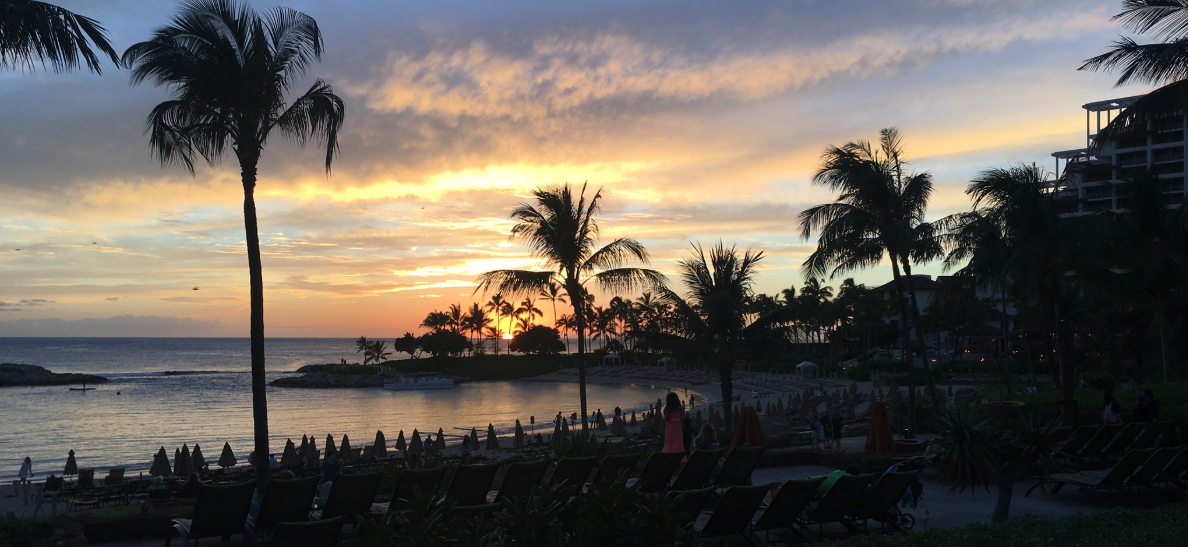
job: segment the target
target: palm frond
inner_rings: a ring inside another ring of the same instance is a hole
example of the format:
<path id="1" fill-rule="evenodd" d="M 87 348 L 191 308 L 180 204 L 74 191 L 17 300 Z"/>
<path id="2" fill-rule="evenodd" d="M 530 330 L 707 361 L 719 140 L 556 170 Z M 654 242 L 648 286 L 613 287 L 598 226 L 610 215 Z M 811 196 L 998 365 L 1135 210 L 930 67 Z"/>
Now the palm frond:
<path id="1" fill-rule="evenodd" d="M 663 286 L 666 282 L 666 277 L 658 271 L 644 268 L 617 268 L 598 272 L 592 276 L 602 290 L 610 292 L 631 292 L 642 289 L 650 290 Z"/>
<path id="2" fill-rule="evenodd" d="M 79 68 L 81 62 L 92 72 L 101 73 L 101 66 L 95 50 L 107 56 L 119 67 L 119 57 L 110 43 L 106 29 L 95 20 L 48 3 L 26 0 L 0 0 L 0 67 L 23 68 L 32 66 L 36 63 L 50 66 L 56 73 Z"/>
<path id="3" fill-rule="evenodd" d="M 1093 71 L 1122 69 L 1115 85 L 1119 87 L 1132 83 L 1141 83 L 1153 85 L 1162 85 L 1182 80 L 1188 77 L 1188 37 L 1164 43 L 1139 44 L 1130 38 L 1120 37 L 1106 53 L 1087 59 L 1079 69 Z"/>
<path id="4" fill-rule="evenodd" d="M 337 136 L 345 118 L 345 108 L 344 101 L 334 93 L 330 85 L 318 78 L 305 94 L 295 100 L 277 119 L 276 125 L 286 137 L 302 146 L 311 138 L 326 147 L 325 169 L 329 173 L 335 153 L 339 150 Z"/>
<path id="5" fill-rule="evenodd" d="M 553 280 L 553 273 L 545 271 L 515 270 L 496 270 L 479 275 L 475 294 L 481 290 L 484 294 L 491 289 L 501 295 L 514 297 L 535 295 Z"/>
<path id="6" fill-rule="evenodd" d="M 1153 36 L 1158 39 L 1173 39 L 1184 36 L 1188 29 L 1188 0 L 1124 0 L 1122 4 L 1122 11 L 1112 19 L 1121 22 L 1126 27 L 1139 34 L 1153 32 Z"/>

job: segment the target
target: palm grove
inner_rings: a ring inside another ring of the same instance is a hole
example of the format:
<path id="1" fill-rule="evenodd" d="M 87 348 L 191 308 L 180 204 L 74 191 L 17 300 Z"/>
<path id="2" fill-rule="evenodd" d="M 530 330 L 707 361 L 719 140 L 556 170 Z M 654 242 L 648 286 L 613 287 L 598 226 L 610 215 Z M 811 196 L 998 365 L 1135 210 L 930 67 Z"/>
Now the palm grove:
<path id="1" fill-rule="evenodd" d="M 431 333 L 397 339 L 391 351 L 443 355 L 497 351 L 502 333 L 515 333 L 507 351 L 557 352 L 569 346 L 557 340 L 573 335 L 577 344 L 583 422 L 586 416 L 584 356 L 593 349 L 681 355 L 691 364 L 714 367 L 722 377 L 722 399 L 730 401 L 735 361 L 812 354 L 830 362 L 871 355 L 876 346 L 913 347 L 934 409 L 938 402 L 931 368 L 941 363 L 924 334 L 965 324 L 1009 303 L 1017 310 L 1014 329 L 1002 328 L 1013 364 L 1050 371 L 1065 392 L 1066 420 L 1075 417 L 1074 377 L 1098 372 L 1172 380 L 1183 376 L 1185 295 L 1188 290 L 1188 213 L 1183 203 L 1168 203 L 1159 179 L 1152 173 L 1123 173 L 1126 210 L 1067 216 L 1058 197 L 1064 183 L 1030 164 L 988 169 L 968 184 L 973 210 L 932 221 L 925 217 L 933 183 L 929 173 L 911 172 L 899 132 L 886 128 L 875 142 L 857 141 L 827 148 L 813 182 L 836 192 L 835 201 L 806 209 L 788 227 L 818 245 L 803 264 L 804 286 L 769 296 L 753 291 L 763 252 L 722 243 L 698 244 L 675 266 L 679 287 L 671 288 L 638 240 L 623 237 L 599 244 L 602 193 L 565 186 L 542 187 L 512 212 L 512 238 L 524 242 L 541 262 L 539 270 L 497 270 L 480 276 L 477 290 L 490 300 L 431 313 L 423 324 Z M 346 108 L 329 84 L 320 80 L 291 98 L 288 91 L 322 55 L 322 36 L 315 20 L 300 12 L 276 7 L 260 13 L 230 0 L 185 1 L 174 19 L 118 58 L 102 26 L 93 20 L 38 1 L 0 0 L 0 67 L 22 69 L 42 64 L 60 72 L 84 66 L 99 73 L 101 54 L 130 69 L 133 84 L 148 81 L 168 89 L 171 97 L 151 110 L 147 122 L 150 147 L 162 164 L 193 171 L 197 159 L 214 165 L 229 148 L 235 155 L 241 175 L 251 303 L 251 361 L 256 452 L 269 452 L 264 377 L 263 280 L 254 196 L 258 164 L 270 136 L 323 146 L 329 173 Z M 1159 87 L 1120 114 L 1097 136 L 1096 145 L 1146 132 L 1169 114 L 1188 111 L 1188 80 L 1180 62 L 1188 45 L 1188 6 L 1152 0 L 1127 0 L 1117 19 L 1139 34 L 1152 33 L 1163 42 L 1141 44 L 1124 37 L 1081 69 L 1122 71 L 1118 83 L 1141 82 Z M 970 283 L 943 293 L 923 314 L 911 270 L 936 261 Z M 834 288 L 828 284 L 851 272 L 889 264 L 893 280 L 891 299 L 846 278 Z M 383 342 L 359 340 L 367 362 L 383 362 L 391 353 Z M 550 308 L 554 327 L 535 324 Z M 614 296 L 602 307 L 593 292 L 631 296 Z M 267 461 L 259 460 L 261 479 L 267 476 Z"/>

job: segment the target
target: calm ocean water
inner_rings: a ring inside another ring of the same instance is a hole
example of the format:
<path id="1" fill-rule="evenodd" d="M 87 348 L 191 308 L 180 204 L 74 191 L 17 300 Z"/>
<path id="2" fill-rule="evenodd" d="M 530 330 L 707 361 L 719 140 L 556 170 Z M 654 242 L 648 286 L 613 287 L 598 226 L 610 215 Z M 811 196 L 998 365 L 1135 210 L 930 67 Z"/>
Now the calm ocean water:
<path id="1" fill-rule="evenodd" d="M 112 380 L 90 392 L 69 391 L 66 386 L 0 389 L 0 414 L 6 423 L 0 429 L 0 481 L 15 478 L 21 459 L 31 456 L 38 477 L 61 472 L 69 450 L 74 450 L 80 467 L 97 467 L 101 476 L 107 467 L 125 466 L 131 474 L 147 470 L 157 449 L 164 445 L 170 454 L 184 443 L 201 445 L 208 459 L 216 459 L 224 441 L 228 441 L 242 462 L 253 448 L 248 339 L 58 338 L 0 338 L 0 361 L 43 366 L 55 372 L 78 372 L 102 375 Z M 517 418 L 528 429 L 530 415 L 545 424 L 559 411 L 567 415 L 579 409 L 577 383 L 515 381 L 460 384 L 452 390 L 405 392 L 370 389 L 327 390 L 268 387 L 270 445 L 278 453 L 288 437 L 300 442 L 302 434 L 317 436 L 320 445 L 329 432 L 338 443 L 345 432 L 356 447 L 373 441 L 376 430 L 383 430 L 390 443 L 401 429 L 410 437 L 413 429 L 436 432 L 439 427 L 458 438 L 472 427 L 482 431 L 491 422 L 501 434 L 511 431 Z M 269 381 L 290 374 L 302 365 L 358 360 L 353 339 L 270 339 L 266 345 Z M 640 409 L 663 396 L 663 392 L 643 386 L 587 386 L 590 409 Z"/>

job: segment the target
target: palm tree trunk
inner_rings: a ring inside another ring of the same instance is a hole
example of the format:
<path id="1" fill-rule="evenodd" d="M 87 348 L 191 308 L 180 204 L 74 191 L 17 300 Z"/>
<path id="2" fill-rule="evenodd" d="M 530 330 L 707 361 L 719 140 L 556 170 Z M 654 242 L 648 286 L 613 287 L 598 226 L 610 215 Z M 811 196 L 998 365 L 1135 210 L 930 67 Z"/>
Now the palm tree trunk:
<path id="1" fill-rule="evenodd" d="M 728 341 L 721 340 L 716 343 L 715 354 L 719 361 L 718 366 L 720 376 L 722 400 L 724 426 L 726 433 L 725 438 L 730 439 L 733 435 L 733 429 L 734 419 L 732 415 L 733 383 L 732 375 L 733 371 L 733 360 L 729 352 Z"/>
<path id="2" fill-rule="evenodd" d="M 574 308 L 574 315 L 576 323 L 578 350 L 579 392 L 582 429 L 585 433 L 588 429 L 588 419 L 586 385 L 585 337 L 584 335 L 585 327 L 584 307 L 585 299 L 580 286 L 576 281 L 571 281 L 566 284 L 568 296 Z"/>
<path id="3" fill-rule="evenodd" d="M 903 266 L 910 300 L 910 306 L 917 339 L 921 346 L 921 354 L 925 372 L 929 396 L 935 417 L 941 416 L 941 411 L 935 385 L 935 381 L 932 375 L 922 327 L 920 321 L 920 316 L 909 263 L 905 258 Z"/>
<path id="4" fill-rule="evenodd" d="M 1009 520 L 1010 507 L 1013 496 L 1014 476 L 1001 478 L 998 482 L 998 494 L 997 499 L 992 517 L 992 523 L 1000 523 Z"/>
<path id="5" fill-rule="evenodd" d="M 254 442 L 256 458 L 255 463 L 259 488 L 261 492 L 269 477 L 269 439 L 265 374 L 265 351 L 262 267 L 254 193 L 258 156 L 240 157 L 242 181 L 244 192 L 244 212 L 246 243 L 248 256 L 250 285 L 250 341 Z"/>
<path id="6" fill-rule="evenodd" d="M 1074 427 L 1077 422 L 1077 404 L 1075 398 L 1075 351 L 1074 336 L 1070 320 L 1060 313 L 1060 307 L 1058 303 L 1054 310 L 1057 326 L 1057 334 L 1061 357 L 1060 370 L 1060 380 L 1063 396 L 1063 408 L 1064 412 L 1063 423 L 1064 427 Z"/>
<path id="7" fill-rule="evenodd" d="M 891 258 L 894 285 L 894 294 L 900 313 L 900 324 L 903 348 L 900 356 L 906 367 L 907 372 L 908 404 L 908 425 L 906 435 L 908 439 L 914 439 L 916 431 L 916 402 L 915 397 L 914 364 L 910 358 L 910 330 L 908 326 L 906 305 L 903 298 L 901 276 L 896 256 L 892 253 Z"/>

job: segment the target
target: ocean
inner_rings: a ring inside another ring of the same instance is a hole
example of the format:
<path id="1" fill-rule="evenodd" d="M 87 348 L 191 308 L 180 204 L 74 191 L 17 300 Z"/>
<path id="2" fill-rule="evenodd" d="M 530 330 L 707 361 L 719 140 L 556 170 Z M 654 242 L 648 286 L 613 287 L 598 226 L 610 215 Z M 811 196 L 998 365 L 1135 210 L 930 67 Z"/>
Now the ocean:
<path id="1" fill-rule="evenodd" d="M 95 467 L 101 477 L 108 467 L 126 467 L 131 477 L 148 470 L 154 453 L 163 445 L 172 458 L 175 447 L 200 445 L 209 462 L 217 459 L 224 442 L 229 442 L 242 463 L 253 448 L 252 429 L 249 343 L 248 339 L 152 338 L 0 338 L 0 362 L 40 365 L 54 372 L 75 372 L 101 375 L 111 380 L 92 391 L 71 391 L 65 386 L 0 388 L 0 480 L 13 480 L 24 457 L 31 457 L 36 477 L 62 473 L 69 450 L 74 450 L 80 468 Z M 330 389 L 268 388 L 270 449 L 279 453 L 287 438 L 299 443 L 303 434 L 316 437 L 320 447 L 329 433 L 338 444 L 345 433 L 356 447 L 373 442 L 377 430 L 382 430 L 391 445 L 401 430 L 410 438 L 414 428 L 435 434 L 442 427 L 449 441 L 456 441 L 473 427 L 483 433 L 489 423 L 502 435 L 513 431 L 516 418 L 530 432 L 532 416 L 546 433 L 551 432 L 551 420 L 559 411 L 566 415 L 579 410 L 577 383 L 527 381 L 469 382 L 448 390 L 395 392 L 381 389 Z M 359 361 L 354 339 L 268 339 L 265 346 L 269 381 L 292 373 L 302 365 Z M 627 411 L 645 409 L 665 393 L 646 386 L 591 385 L 586 386 L 589 408 L 607 413 L 617 405 Z"/>

